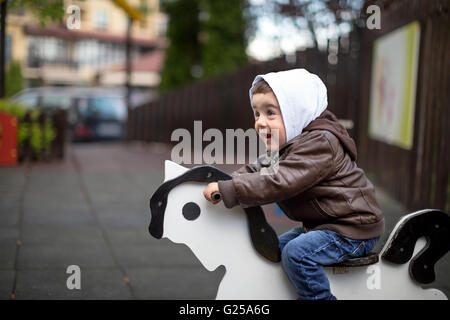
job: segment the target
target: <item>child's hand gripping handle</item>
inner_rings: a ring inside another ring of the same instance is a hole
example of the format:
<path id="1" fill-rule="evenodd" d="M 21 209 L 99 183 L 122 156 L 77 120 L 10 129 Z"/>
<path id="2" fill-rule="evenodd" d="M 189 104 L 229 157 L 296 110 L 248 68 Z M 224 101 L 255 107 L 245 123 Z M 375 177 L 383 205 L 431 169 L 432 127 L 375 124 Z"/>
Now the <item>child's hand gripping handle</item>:
<path id="1" fill-rule="evenodd" d="M 211 198 L 215 201 L 219 201 L 223 198 L 222 197 L 220 192 L 213 192 L 211 196 Z"/>

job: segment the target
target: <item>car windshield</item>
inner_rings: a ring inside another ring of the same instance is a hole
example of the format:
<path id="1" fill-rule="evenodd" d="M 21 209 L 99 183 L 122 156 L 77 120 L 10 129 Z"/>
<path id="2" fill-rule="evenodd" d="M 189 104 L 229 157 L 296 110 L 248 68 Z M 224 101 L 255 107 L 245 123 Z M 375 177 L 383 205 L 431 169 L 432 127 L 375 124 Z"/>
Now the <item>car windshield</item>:
<path id="1" fill-rule="evenodd" d="M 12 96 L 12 100 L 16 102 L 25 106 L 26 108 L 30 109 L 36 107 L 36 106 L 38 102 L 38 96 L 36 92 L 27 92 L 23 93 L 20 93 L 13 97 Z"/>
<path id="2" fill-rule="evenodd" d="M 116 97 L 93 97 L 88 100 L 86 109 L 86 101 L 80 101 L 80 112 L 85 116 L 94 117 L 98 119 L 124 120 L 126 117 L 126 108 L 123 99 Z"/>

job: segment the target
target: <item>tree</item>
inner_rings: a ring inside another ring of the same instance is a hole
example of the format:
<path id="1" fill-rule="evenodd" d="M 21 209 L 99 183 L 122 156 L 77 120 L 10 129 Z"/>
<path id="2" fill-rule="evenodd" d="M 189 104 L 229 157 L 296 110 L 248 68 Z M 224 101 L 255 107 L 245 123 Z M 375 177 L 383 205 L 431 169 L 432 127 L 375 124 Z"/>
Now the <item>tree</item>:
<path id="1" fill-rule="evenodd" d="M 205 79 L 235 69 L 248 61 L 246 53 L 247 35 L 251 27 L 246 15 L 248 5 L 246 0 L 167 0 L 162 2 L 162 8 L 169 18 L 167 37 L 170 42 L 166 52 L 160 90 L 164 93 L 200 79 Z"/>
<path id="2" fill-rule="evenodd" d="M 319 47 L 319 31 L 330 30 L 338 30 L 337 33 L 344 33 L 340 29 L 350 30 L 355 27 L 360 27 L 362 22 L 361 15 L 361 10 L 365 2 L 364 0 L 274 0 L 266 0 L 259 5 L 259 11 L 264 11 L 264 8 L 270 8 L 269 11 L 272 11 L 273 19 L 286 19 L 299 29 L 308 29 L 314 46 Z"/>
<path id="3" fill-rule="evenodd" d="M 42 26 L 49 22 L 58 21 L 62 21 L 64 14 L 64 0 L 49 0 L 45 1 L 39 0 L 15 0 L 8 2 L 8 10 L 20 9 L 24 9 L 33 13 L 39 20 Z"/>
<path id="4" fill-rule="evenodd" d="M 202 30 L 200 39 L 202 42 L 202 60 L 203 78 L 207 78 L 213 76 L 232 70 L 246 63 L 248 59 L 245 51 L 247 46 L 246 32 L 248 25 L 244 17 L 247 6 L 247 1 L 243 0 L 201 0 L 201 17 L 203 16 Z"/>
<path id="5" fill-rule="evenodd" d="M 195 80 L 193 73 L 196 66 L 199 66 L 201 53 L 200 44 L 198 40 L 199 26 L 198 14 L 200 13 L 197 0 L 183 0 L 167 1 L 162 1 L 162 10 L 168 15 L 169 19 L 167 33 L 167 37 L 169 41 L 169 45 L 166 50 L 160 90 L 163 92 L 180 87 Z"/>
<path id="6" fill-rule="evenodd" d="M 13 60 L 9 62 L 8 67 L 6 74 L 6 79 L 5 83 L 6 97 L 10 97 L 12 96 L 23 89 L 23 79 L 21 71 L 21 66 L 19 62 Z"/>

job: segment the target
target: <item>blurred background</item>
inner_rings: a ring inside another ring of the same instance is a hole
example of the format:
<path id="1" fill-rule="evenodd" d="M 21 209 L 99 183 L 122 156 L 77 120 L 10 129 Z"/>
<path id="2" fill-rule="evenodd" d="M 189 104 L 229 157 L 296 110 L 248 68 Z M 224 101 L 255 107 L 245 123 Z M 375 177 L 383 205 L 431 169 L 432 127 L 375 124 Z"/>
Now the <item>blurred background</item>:
<path id="1" fill-rule="evenodd" d="M 150 238 L 147 229 L 149 218 L 148 199 L 164 179 L 164 160 L 171 159 L 172 131 L 185 127 L 194 138 L 194 121 L 202 121 L 202 131 L 215 127 L 225 135 L 225 129 L 253 128 L 248 92 L 255 75 L 302 67 L 318 75 L 327 86 L 329 109 L 335 113 L 357 143 L 358 161 L 376 187 L 378 200 L 386 218 L 386 232 L 378 247 L 379 251 L 399 217 L 409 212 L 430 207 L 450 212 L 450 120 L 449 107 L 450 41 L 447 33 L 450 28 L 449 0 L 53 0 L 1 0 L 0 60 L 0 298 L 5 299 L 105 299 L 213 298 L 224 270 L 208 273 L 186 248 Z M 296 224 L 286 218 L 277 205 L 266 205 L 264 209 L 268 220 L 279 234 Z M 69 290 L 66 286 L 66 267 L 79 264 L 83 273 L 84 290 Z M 437 286 L 449 294 L 450 275 L 443 272 L 449 263 L 447 255 L 437 263 Z M 241 165 L 216 164 L 220 168 L 230 173 Z M 179 272 L 187 268 L 193 276 L 186 280 Z"/>

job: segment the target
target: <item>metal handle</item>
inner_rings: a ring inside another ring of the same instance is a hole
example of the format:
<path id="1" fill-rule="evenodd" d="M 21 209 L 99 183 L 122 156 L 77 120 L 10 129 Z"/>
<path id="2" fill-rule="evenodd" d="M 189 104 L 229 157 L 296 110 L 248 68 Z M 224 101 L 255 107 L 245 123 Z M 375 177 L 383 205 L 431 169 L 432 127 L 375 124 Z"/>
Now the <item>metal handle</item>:
<path id="1" fill-rule="evenodd" d="M 220 192 L 215 192 L 213 193 L 212 194 L 212 199 L 217 201 L 221 200 L 222 197 Z"/>

